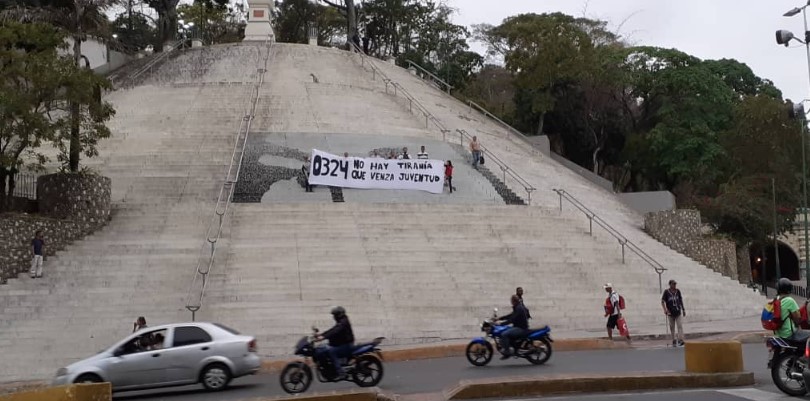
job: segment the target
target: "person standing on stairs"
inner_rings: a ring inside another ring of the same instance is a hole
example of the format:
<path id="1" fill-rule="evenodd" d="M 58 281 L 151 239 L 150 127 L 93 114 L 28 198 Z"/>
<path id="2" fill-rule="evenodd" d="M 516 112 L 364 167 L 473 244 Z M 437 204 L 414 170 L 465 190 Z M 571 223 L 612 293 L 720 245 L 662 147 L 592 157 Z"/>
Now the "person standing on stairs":
<path id="1" fill-rule="evenodd" d="M 429 155 L 426 151 L 426 149 L 424 145 L 421 146 L 421 150 L 417 155 L 417 159 L 429 159 Z"/>
<path id="2" fill-rule="evenodd" d="M 42 236 L 42 231 L 39 230 L 35 232 L 35 236 L 32 240 L 31 245 L 32 255 L 32 259 L 30 273 L 30 278 L 41 278 L 42 276 L 43 263 L 45 247 L 45 242 Z"/>
<path id="3" fill-rule="evenodd" d="M 477 169 L 479 164 L 482 152 L 481 151 L 481 145 L 477 138 L 477 136 L 473 136 L 473 138 L 469 146 L 473 158 L 472 163 L 473 167 Z"/>
<path id="4" fill-rule="evenodd" d="M 453 166 L 451 161 L 449 160 L 448 159 L 445 165 L 445 177 L 447 185 L 451 194 L 455 189 L 455 188 L 452 184 L 453 170 Z"/>
<path id="5" fill-rule="evenodd" d="M 676 288 L 677 284 L 673 278 L 669 282 L 669 288 L 665 290 L 662 296 L 661 304 L 663 308 L 664 313 L 667 317 L 668 322 L 672 338 L 672 343 L 673 347 L 677 345 L 684 346 L 684 336 L 682 322 L 682 318 L 686 318 L 686 312 L 684 306 L 681 291 Z M 678 336 L 674 333 L 677 325 Z"/>

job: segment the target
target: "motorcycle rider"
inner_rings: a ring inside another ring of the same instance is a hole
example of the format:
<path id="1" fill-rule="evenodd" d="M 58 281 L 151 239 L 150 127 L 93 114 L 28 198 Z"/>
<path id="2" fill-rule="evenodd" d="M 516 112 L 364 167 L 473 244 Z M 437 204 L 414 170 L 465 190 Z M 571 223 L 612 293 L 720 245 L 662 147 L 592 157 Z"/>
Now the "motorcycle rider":
<path id="1" fill-rule="evenodd" d="M 798 305 L 795 300 L 791 297 L 793 286 L 792 282 L 787 278 L 780 278 L 777 283 L 777 297 L 781 303 L 781 313 L 784 318 L 784 321 L 780 329 L 775 331 L 775 336 L 795 342 L 803 342 L 810 338 L 810 331 L 800 330 L 798 327 L 801 321 L 801 316 Z"/>
<path id="2" fill-rule="evenodd" d="M 516 341 L 527 336 L 529 331 L 528 322 L 528 311 L 522 304 L 518 295 L 514 294 L 510 299 L 513 310 L 511 314 L 499 318 L 502 324 L 512 324 L 513 327 L 504 332 L 501 337 L 501 341 L 503 350 L 503 355 L 501 359 L 507 359 L 512 356 L 511 348 L 515 346 Z"/>
<path id="3" fill-rule="evenodd" d="M 354 347 L 354 337 L 351 324 L 344 308 L 340 306 L 336 306 L 330 311 L 336 323 L 334 326 L 325 332 L 315 337 L 315 341 L 329 340 L 328 346 L 320 347 L 317 351 L 317 356 L 320 360 L 325 352 L 328 354 L 335 369 L 337 376 L 337 380 L 342 380 L 346 378 L 346 374 L 343 370 L 339 359 L 350 357 Z"/>

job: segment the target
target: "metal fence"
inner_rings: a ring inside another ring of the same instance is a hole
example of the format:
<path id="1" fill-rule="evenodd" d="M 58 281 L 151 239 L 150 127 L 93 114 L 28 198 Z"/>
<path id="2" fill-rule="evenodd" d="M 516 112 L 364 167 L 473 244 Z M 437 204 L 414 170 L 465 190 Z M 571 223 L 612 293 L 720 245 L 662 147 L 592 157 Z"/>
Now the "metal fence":
<path id="1" fill-rule="evenodd" d="M 12 196 L 17 197 L 35 200 L 37 199 L 37 175 L 29 174 L 17 174 L 12 177 L 15 185 Z"/>

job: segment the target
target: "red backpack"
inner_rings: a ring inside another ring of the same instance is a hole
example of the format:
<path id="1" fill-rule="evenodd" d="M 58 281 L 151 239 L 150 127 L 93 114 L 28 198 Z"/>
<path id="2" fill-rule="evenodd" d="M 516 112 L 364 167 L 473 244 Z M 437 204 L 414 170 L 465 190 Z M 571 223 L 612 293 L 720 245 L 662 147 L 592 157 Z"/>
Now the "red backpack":
<path id="1" fill-rule="evenodd" d="M 610 300 L 610 296 L 609 295 L 606 299 L 604 307 L 605 309 L 605 313 L 609 315 L 613 313 L 613 306 Z M 620 310 L 624 310 L 625 308 L 625 301 L 623 297 L 624 296 L 619 295 L 619 300 L 618 304 Z"/>
<path id="2" fill-rule="evenodd" d="M 780 329 L 784 323 L 781 312 L 781 301 L 779 297 L 777 297 L 767 302 L 763 309 L 761 316 L 761 321 L 762 327 L 766 330 L 775 331 Z"/>

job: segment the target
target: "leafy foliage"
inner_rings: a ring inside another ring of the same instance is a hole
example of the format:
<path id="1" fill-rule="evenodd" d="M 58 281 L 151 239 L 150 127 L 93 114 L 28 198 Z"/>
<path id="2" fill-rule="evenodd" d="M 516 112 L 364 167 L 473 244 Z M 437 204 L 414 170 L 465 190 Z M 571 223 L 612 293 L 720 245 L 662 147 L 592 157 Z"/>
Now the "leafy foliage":
<path id="1" fill-rule="evenodd" d="M 104 124 L 114 113 L 110 104 L 99 102 L 97 98 L 99 89 L 109 88 L 109 82 L 90 71 L 76 65 L 71 57 L 60 56 L 58 51 L 66 49 L 64 32 L 49 25 L 34 23 L 6 23 L 0 26 L 0 122 L 0 178 L 12 175 L 22 166 L 24 160 L 34 160 L 34 167 L 40 166 L 48 160 L 38 149 L 46 143 L 52 143 L 62 150 L 60 160 L 68 164 L 68 144 L 72 137 L 72 127 L 75 120 L 69 109 L 74 105 L 84 105 L 79 108 L 80 140 L 84 154 L 89 157 L 97 154 L 96 145 L 99 140 L 109 136 L 109 131 Z M 4 206 L 6 194 L 5 188 L 0 188 L 0 206 Z"/>

